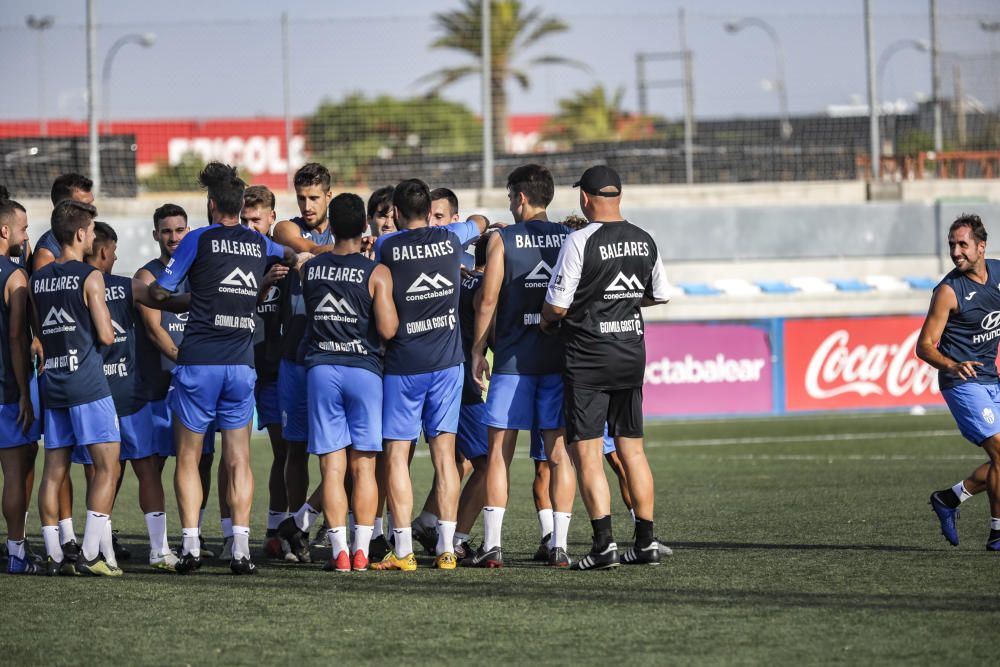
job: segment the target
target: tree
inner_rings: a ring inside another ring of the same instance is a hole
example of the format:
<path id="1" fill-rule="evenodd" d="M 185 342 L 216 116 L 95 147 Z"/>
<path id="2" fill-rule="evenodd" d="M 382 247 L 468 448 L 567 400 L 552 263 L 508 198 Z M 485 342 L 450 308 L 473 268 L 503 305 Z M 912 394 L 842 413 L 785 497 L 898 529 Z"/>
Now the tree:
<path id="1" fill-rule="evenodd" d="M 528 59 L 520 68 L 512 62 L 515 55 L 523 52 L 548 36 L 568 30 L 568 26 L 558 18 L 543 16 L 541 8 L 525 10 L 520 0 L 491 0 L 491 67 L 489 84 L 492 94 L 491 118 L 494 150 L 502 153 L 507 129 L 508 102 L 505 85 L 508 78 L 514 79 L 524 91 L 530 88 L 530 80 L 524 68 L 531 66 L 561 64 L 587 69 L 586 65 L 556 55 L 543 55 Z M 442 34 L 431 44 L 431 48 L 446 48 L 461 51 L 472 57 L 474 63 L 441 69 L 421 78 L 420 81 L 434 81 L 431 92 L 435 93 L 468 76 L 479 76 L 482 66 L 482 0 L 463 0 L 461 10 L 434 14 L 435 28 Z"/>
<path id="2" fill-rule="evenodd" d="M 370 99 L 359 93 L 354 93 L 337 103 L 324 101 L 308 121 L 306 129 L 307 146 L 313 158 L 324 163 L 340 182 L 356 182 L 363 179 L 364 165 L 373 160 L 403 156 L 470 153 L 478 149 L 481 132 L 481 123 L 470 109 L 461 104 L 444 100 L 436 96 L 401 99 L 386 96 Z"/>
<path id="3" fill-rule="evenodd" d="M 188 152 L 182 156 L 179 163 L 171 166 L 166 160 L 157 161 L 155 172 L 141 180 L 142 185 L 148 192 L 181 192 L 197 190 L 199 186 L 198 177 L 205 164 L 201 156 L 194 152 Z"/>
<path id="4" fill-rule="evenodd" d="M 573 97 L 563 99 L 558 102 L 560 111 L 547 121 L 542 131 L 544 139 L 554 140 L 571 144 L 594 142 L 630 141 L 654 137 L 654 118 L 645 116 L 630 116 L 620 108 L 624 93 L 623 87 L 617 89 L 610 95 L 600 83 L 588 90 L 575 92 Z"/>

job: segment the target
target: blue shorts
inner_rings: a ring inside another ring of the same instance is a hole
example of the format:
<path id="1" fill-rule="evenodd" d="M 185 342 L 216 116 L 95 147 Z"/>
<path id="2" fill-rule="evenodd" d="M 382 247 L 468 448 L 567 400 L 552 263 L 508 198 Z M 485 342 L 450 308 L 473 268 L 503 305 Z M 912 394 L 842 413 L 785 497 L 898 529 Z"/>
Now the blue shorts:
<path id="1" fill-rule="evenodd" d="M 278 382 L 273 380 L 257 386 L 255 396 L 257 416 L 257 429 L 262 430 L 271 425 L 280 425 L 282 421 L 282 417 L 279 403 Z"/>
<path id="2" fill-rule="evenodd" d="M 420 436 L 421 426 L 428 437 L 435 437 L 441 433 L 457 433 L 464 377 L 463 364 L 442 370 L 412 375 L 384 375 L 382 434 L 385 440 L 404 441 L 416 440 Z"/>
<path id="3" fill-rule="evenodd" d="M 138 411 L 128 416 L 120 417 L 121 445 L 121 460 L 138 460 L 159 454 L 153 438 L 153 420 L 151 406 L 147 403 Z"/>
<path id="4" fill-rule="evenodd" d="M 174 370 L 173 378 L 167 399 L 172 414 L 189 430 L 199 433 L 205 433 L 211 429 L 213 420 L 219 430 L 236 430 L 247 426 L 252 420 L 254 408 L 254 389 L 256 374 L 252 367 L 244 365 L 178 365 Z"/>
<path id="5" fill-rule="evenodd" d="M 172 420 L 173 416 L 166 399 L 162 400 L 149 402 L 152 424 L 152 438 L 157 455 L 165 458 L 176 456 L 176 445 L 173 432 Z M 205 433 L 202 455 L 215 455 L 215 437 L 217 430 L 214 421 Z"/>
<path id="6" fill-rule="evenodd" d="M 309 419 L 307 451 L 311 454 L 322 455 L 350 447 L 356 450 L 378 452 L 382 451 L 382 399 L 383 395 L 382 378 L 370 370 L 345 366 L 322 364 L 308 369 L 307 374 L 308 413 Z"/>
<path id="7" fill-rule="evenodd" d="M 531 431 L 531 438 L 530 457 L 537 461 L 548 461 L 544 449 L 544 443 L 541 430 L 534 428 Z M 603 442 L 603 455 L 607 455 L 616 451 L 614 438 L 608 435 L 608 427 L 605 423 Z"/>
<path id="8" fill-rule="evenodd" d="M 488 429 L 484 421 L 486 410 L 485 403 L 461 405 L 456 444 L 459 451 L 466 459 L 473 459 L 479 457 L 486 456 L 488 452 Z"/>
<path id="9" fill-rule="evenodd" d="M 279 366 L 277 386 L 283 439 L 300 442 L 307 441 L 309 421 L 308 412 L 306 367 L 282 358 Z"/>
<path id="10" fill-rule="evenodd" d="M 91 402 L 67 408 L 48 408 L 45 413 L 45 432 L 44 445 L 46 449 L 64 448 L 79 445 L 84 446 L 109 442 L 120 442 L 121 438 L 118 419 L 112 398 L 108 396 Z"/>
<path id="11" fill-rule="evenodd" d="M 544 430 L 559 428 L 564 425 L 563 410 L 563 380 L 561 374 L 537 375 L 523 375 L 497 374 L 492 376 L 486 401 L 487 411 L 485 421 L 488 426 L 501 429 L 528 430 L 536 426 Z"/>
<path id="12" fill-rule="evenodd" d="M 951 388 L 942 390 L 941 392 L 955 420 L 962 435 L 971 442 L 977 445 L 1000 432 L 1000 385 L 995 384 L 987 385 L 971 382 L 966 382 Z"/>
<path id="13" fill-rule="evenodd" d="M 41 437 L 42 424 L 44 419 L 39 403 L 38 385 L 34 378 L 36 377 L 33 373 L 30 385 L 30 390 L 35 419 L 26 432 L 17 423 L 19 409 L 18 402 L 0 404 L 0 448 L 13 448 L 38 441 Z"/>

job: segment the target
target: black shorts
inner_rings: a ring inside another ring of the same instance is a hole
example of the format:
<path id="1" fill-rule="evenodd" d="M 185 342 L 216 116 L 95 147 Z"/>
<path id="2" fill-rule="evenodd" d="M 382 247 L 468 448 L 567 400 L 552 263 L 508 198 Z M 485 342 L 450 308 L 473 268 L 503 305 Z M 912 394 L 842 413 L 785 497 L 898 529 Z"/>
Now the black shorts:
<path id="1" fill-rule="evenodd" d="M 609 390 L 578 386 L 566 383 L 564 389 L 564 405 L 566 436 L 567 442 L 603 438 L 606 422 L 608 427 L 608 434 L 613 437 L 643 438 L 642 386 Z"/>

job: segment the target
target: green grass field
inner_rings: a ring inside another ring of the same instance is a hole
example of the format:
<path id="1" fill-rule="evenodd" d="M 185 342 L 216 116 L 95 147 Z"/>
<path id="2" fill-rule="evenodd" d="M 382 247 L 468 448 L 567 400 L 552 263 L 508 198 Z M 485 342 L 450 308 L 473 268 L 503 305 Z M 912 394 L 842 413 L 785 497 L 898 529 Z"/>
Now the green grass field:
<path id="1" fill-rule="evenodd" d="M 224 563 L 214 563 L 188 578 L 153 572 L 145 568 L 145 532 L 131 473 L 119 499 L 114 522 L 135 555 L 121 580 L 0 577 L 0 654 L 3 664 L 237 664 L 358 663 L 774 664 L 989 664 L 991 636 L 1000 621 L 1000 555 L 984 551 L 989 515 L 985 496 L 967 501 L 960 521 L 961 547 L 947 546 L 926 501 L 931 490 L 956 483 L 985 457 L 962 439 L 945 413 L 914 417 L 898 414 L 657 424 L 648 426 L 648 450 L 657 483 L 658 532 L 676 551 L 662 566 L 589 573 L 553 571 L 529 561 L 539 535 L 530 493 L 532 466 L 525 453 L 513 466 L 512 496 L 504 531 L 508 567 L 495 571 L 463 569 L 442 573 L 423 565 L 416 573 L 327 574 L 313 565 L 262 564 L 256 577 L 233 578 Z M 257 487 L 252 538 L 259 547 L 264 525 L 269 447 L 259 438 L 254 444 Z M 589 548 L 590 525 L 579 501 L 569 536 L 574 557 Z M 430 481 L 429 458 L 420 457 L 413 467 L 418 507 Z M 620 543 L 630 539 L 624 507 L 615 497 L 615 523 Z M 210 504 L 205 534 L 212 545 L 220 542 L 215 503 Z M 171 535 L 180 534 L 171 495 Z M 82 532 L 82 502 L 78 500 L 78 532 Z M 39 532 L 33 508 L 30 534 Z"/>

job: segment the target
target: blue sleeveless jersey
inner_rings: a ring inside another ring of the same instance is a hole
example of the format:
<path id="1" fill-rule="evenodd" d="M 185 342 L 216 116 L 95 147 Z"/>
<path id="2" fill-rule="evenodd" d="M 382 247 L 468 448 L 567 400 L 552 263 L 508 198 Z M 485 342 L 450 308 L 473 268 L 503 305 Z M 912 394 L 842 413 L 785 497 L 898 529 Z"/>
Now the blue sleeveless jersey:
<path id="1" fill-rule="evenodd" d="M 298 271 L 291 271 L 280 283 L 281 295 L 279 308 L 281 324 L 280 333 L 280 347 L 281 357 L 295 362 L 300 358 L 298 353 L 306 327 L 306 318 L 301 281 Z M 300 217 L 290 220 L 298 226 L 300 236 L 320 246 L 333 244 L 332 228 L 328 225 L 325 231 L 310 229 Z"/>
<path id="2" fill-rule="evenodd" d="M 483 274 L 478 272 L 462 278 L 459 299 L 459 315 L 461 339 L 464 361 L 464 376 L 462 398 L 462 405 L 470 405 L 484 403 L 482 393 L 476 385 L 472 375 L 471 360 L 471 352 L 474 334 L 475 312 L 474 303 L 475 295 L 482 286 Z"/>
<path id="3" fill-rule="evenodd" d="M 363 368 L 381 376 L 380 339 L 375 326 L 374 308 L 369 286 L 370 277 L 377 264 L 359 254 L 339 255 L 324 253 L 305 263 L 302 287 L 305 304 L 307 326 L 303 346 L 303 361 L 307 367 L 325 364 Z"/>
<path id="4" fill-rule="evenodd" d="M 56 259 L 60 258 L 62 254 L 62 248 L 52 233 L 50 229 L 43 233 L 43 234 L 38 240 L 35 246 L 36 249 L 45 249 L 50 251 Z"/>
<path id="5" fill-rule="evenodd" d="M 279 304 L 285 281 L 280 281 L 269 288 L 262 301 L 258 303 L 255 316 L 255 327 L 253 340 L 254 352 L 254 364 L 256 369 L 259 385 L 277 380 L 280 355 L 279 346 L 281 325 Z"/>
<path id="6" fill-rule="evenodd" d="M 104 375 L 102 358 L 96 347 L 93 324 L 90 313 L 84 301 L 84 283 L 88 276 L 97 269 L 79 261 L 74 260 L 63 263 L 53 262 L 36 272 L 30 279 L 31 291 L 41 325 L 40 336 L 44 351 L 45 398 L 47 407 L 67 408 L 92 402 L 110 396 L 110 390 Z"/>
<path id="7" fill-rule="evenodd" d="M 135 311 L 131 278 L 109 274 L 105 274 L 105 293 L 115 335 L 114 344 L 100 348 L 105 373 L 118 416 L 122 417 L 134 414 L 145 404 L 143 387 L 140 379 L 136 362 L 137 336 L 135 322 L 139 319 Z"/>
<path id="8" fill-rule="evenodd" d="M 459 289 L 461 278 L 461 257 L 465 244 L 480 235 L 475 223 L 467 221 L 438 227 L 424 227 L 411 230 L 406 229 L 379 237 L 375 247 L 376 259 L 388 267 L 393 277 L 393 296 L 399 317 L 399 328 L 395 337 L 386 343 L 385 373 L 407 375 L 426 373 L 453 367 L 463 362 L 458 319 Z"/>
<path id="9" fill-rule="evenodd" d="M 961 271 L 953 270 L 942 279 L 938 286 L 949 285 L 956 295 L 959 311 L 949 316 L 938 346 L 939 352 L 956 361 L 977 361 L 984 365 L 976 369 L 977 376 L 969 380 L 963 380 L 955 375 L 939 373 L 939 387 L 946 389 L 968 382 L 984 384 L 996 384 L 998 380 L 996 361 L 998 344 L 1000 340 L 1000 260 L 986 259 L 987 277 L 986 284 L 980 284 L 971 280 Z"/>
<path id="10" fill-rule="evenodd" d="M 175 365 L 173 361 L 162 355 L 157 347 L 150 341 L 141 317 L 135 317 L 136 339 L 137 371 L 142 378 L 141 392 L 145 400 L 156 401 L 165 399 L 170 385 L 172 376 L 171 372 Z M 179 349 L 188 317 L 187 313 L 179 314 L 160 310 L 160 325 Z M 148 270 L 157 281 L 163 274 L 165 265 L 158 257 L 146 263 L 142 268 Z M 178 285 L 177 292 L 183 294 L 189 291 L 186 278 Z"/>
<path id="11" fill-rule="evenodd" d="M 226 226 L 213 224 L 189 232 L 178 247 L 157 283 L 173 293 L 187 277 L 192 297 L 188 320 L 178 355 L 178 365 L 254 365 L 253 339 L 258 289 L 270 257 L 283 257 L 284 248 L 259 233 L 241 225 Z"/>
<path id="12" fill-rule="evenodd" d="M 14 361 L 10 345 L 10 310 L 5 295 L 7 281 L 17 271 L 22 269 L 10 258 L 0 255 L 0 403 L 5 404 L 16 402 L 20 399 L 20 393 L 13 370 Z M 26 327 L 28 314 L 26 310 L 24 323 Z"/>
<path id="13" fill-rule="evenodd" d="M 498 231 L 504 244 L 504 276 L 499 296 L 496 318 L 493 373 L 502 374 L 535 375 L 559 373 L 563 370 L 563 347 L 558 337 L 544 334 L 540 330 L 541 312 L 550 279 L 564 239 L 570 232 L 569 228 L 557 223 L 533 220 L 505 227 Z"/>

